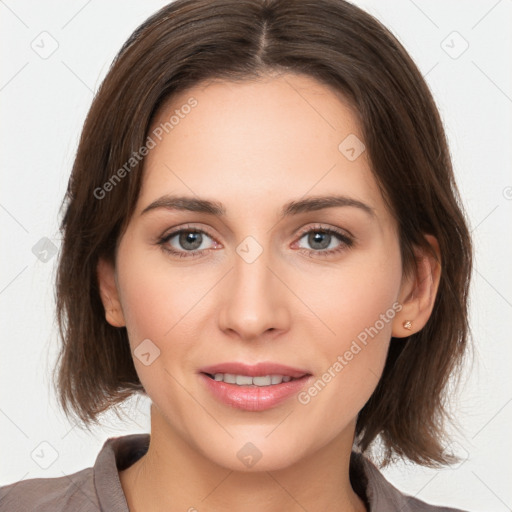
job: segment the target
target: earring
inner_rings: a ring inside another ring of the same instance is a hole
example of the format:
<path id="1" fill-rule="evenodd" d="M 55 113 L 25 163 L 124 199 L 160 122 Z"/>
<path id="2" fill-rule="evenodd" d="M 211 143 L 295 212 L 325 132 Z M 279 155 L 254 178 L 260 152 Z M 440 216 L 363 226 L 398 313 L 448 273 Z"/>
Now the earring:
<path id="1" fill-rule="evenodd" d="M 402 324 L 405 329 L 410 330 L 412 329 L 412 322 L 409 320 L 407 320 L 402 323 L 404 324 Z"/>

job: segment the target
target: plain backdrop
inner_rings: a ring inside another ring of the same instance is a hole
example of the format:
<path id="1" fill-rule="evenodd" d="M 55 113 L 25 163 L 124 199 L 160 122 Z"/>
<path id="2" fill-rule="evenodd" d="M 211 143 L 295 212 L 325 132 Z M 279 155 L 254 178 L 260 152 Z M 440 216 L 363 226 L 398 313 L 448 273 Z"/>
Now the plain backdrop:
<path id="1" fill-rule="evenodd" d="M 156 0 L 124 1 L 73 0 L 68 2 L 0 0 L 1 74 L 0 78 L 1 126 L 1 152 L 0 231 L 1 235 L 0 302 L 2 333 L 0 363 L 0 485 L 27 478 L 63 476 L 92 465 L 101 446 L 107 437 L 149 431 L 149 402 L 129 400 L 126 409 L 130 419 L 121 422 L 110 412 L 103 417 L 104 426 L 89 433 L 68 422 L 58 407 L 49 377 L 57 351 L 53 288 L 59 245 L 58 212 L 67 184 L 82 124 L 95 93 L 117 51 L 138 25 L 167 2 Z M 464 458 L 462 464 L 439 471 L 402 463 L 382 471 L 399 489 L 426 501 L 481 512 L 503 512 L 512 508 L 510 476 L 512 397 L 511 377 L 512 257 L 512 175 L 511 171 L 512 55 L 512 0 L 433 1 L 417 0 L 359 0 L 354 2 L 378 18 L 395 34 L 416 61 L 433 92 L 446 127 L 458 182 L 469 218 L 477 254 L 471 294 L 471 318 L 475 361 L 453 406 L 462 430 L 454 433 L 452 449 Z"/>

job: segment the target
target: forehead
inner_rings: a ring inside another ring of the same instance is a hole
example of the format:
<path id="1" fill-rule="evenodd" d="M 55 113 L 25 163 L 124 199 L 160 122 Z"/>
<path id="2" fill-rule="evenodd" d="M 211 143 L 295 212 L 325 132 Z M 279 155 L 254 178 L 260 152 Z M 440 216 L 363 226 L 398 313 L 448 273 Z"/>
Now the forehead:
<path id="1" fill-rule="evenodd" d="M 306 75 L 287 74 L 242 82 L 213 81 L 201 83 L 172 97 L 159 111 L 153 122 L 149 134 L 156 144 L 145 159 L 143 184 L 139 202 L 139 211 L 151 200 L 163 193 L 186 193 L 203 197 L 213 197 L 226 204 L 242 196 L 248 204 L 262 203 L 262 199 L 284 194 L 293 198 L 307 194 L 344 193 L 348 192 L 357 199 L 373 202 L 377 210 L 382 207 L 380 194 L 370 169 L 356 113 L 338 92 Z M 347 147 L 356 151 L 347 155 Z"/>

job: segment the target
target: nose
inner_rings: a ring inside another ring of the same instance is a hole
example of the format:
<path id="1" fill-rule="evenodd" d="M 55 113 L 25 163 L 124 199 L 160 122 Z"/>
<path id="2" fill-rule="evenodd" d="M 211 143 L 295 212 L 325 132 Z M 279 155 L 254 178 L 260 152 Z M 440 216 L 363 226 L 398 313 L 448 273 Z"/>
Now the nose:
<path id="1" fill-rule="evenodd" d="M 226 278 L 219 314 L 219 326 L 221 330 L 232 337 L 237 337 L 242 340 L 251 341 L 259 340 L 271 333 L 275 334 L 289 329 L 290 315 L 288 304 L 293 295 L 286 286 L 286 280 L 270 256 L 269 251 L 264 250 L 252 263 L 237 253 L 234 257 L 234 267 Z"/>

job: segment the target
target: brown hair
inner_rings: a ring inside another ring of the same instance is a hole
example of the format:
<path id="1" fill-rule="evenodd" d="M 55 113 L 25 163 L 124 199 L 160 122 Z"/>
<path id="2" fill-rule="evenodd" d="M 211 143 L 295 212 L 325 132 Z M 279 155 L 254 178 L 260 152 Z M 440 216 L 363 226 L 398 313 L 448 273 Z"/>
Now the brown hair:
<path id="1" fill-rule="evenodd" d="M 97 422 L 97 415 L 137 392 L 144 393 L 133 364 L 126 328 L 115 328 L 106 322 L 95 270 L 100 256 L 115 261 L 115 248 L 133 212 L 141 185 L 143 161 L 132 161 L 123 178 L 113 182 L 113 176 L 146 142 L 151 124 L 158 109 L 175 94 L 208 79 L 250 80 L 274 71 L 306 74 L 340 92 L 356 108 L 372 169 L 383 195 L 398 224 L 404 273 L 414 270 L 414 246 L 430 248 L 423 234 L 432 234 L 439 241 L 442 263 L 440 283 L 432 315 L 423 330 L 404 339 L 392 338 L 384 372 L 374 392 L 358 416 L 355 441 L 365 452 L 379 435 L 385 449 L 384 466 L 396 455 L 430 467 L 455 461 L 443 452 L 444 420 L 452 417 L 447 409 L 446 392 L 449 376 L 460 372 L 468 339 L 468 292 L 472 261 L 470 237 L 454 179 L 450 157 L 440 116 L 422 75 L 397 39 L 372 16 L 342 0 L 178 0 L 156 12 L 139 26 L 120 50 L 93 101 L 82 132 L 65 200 L 66 208 L 62 223 L 63 241 L 56 282 L 57 316 L 62 345 L 56 370 L 59 401 L 68 417 L 72 411 L 86 424 Z"/>

